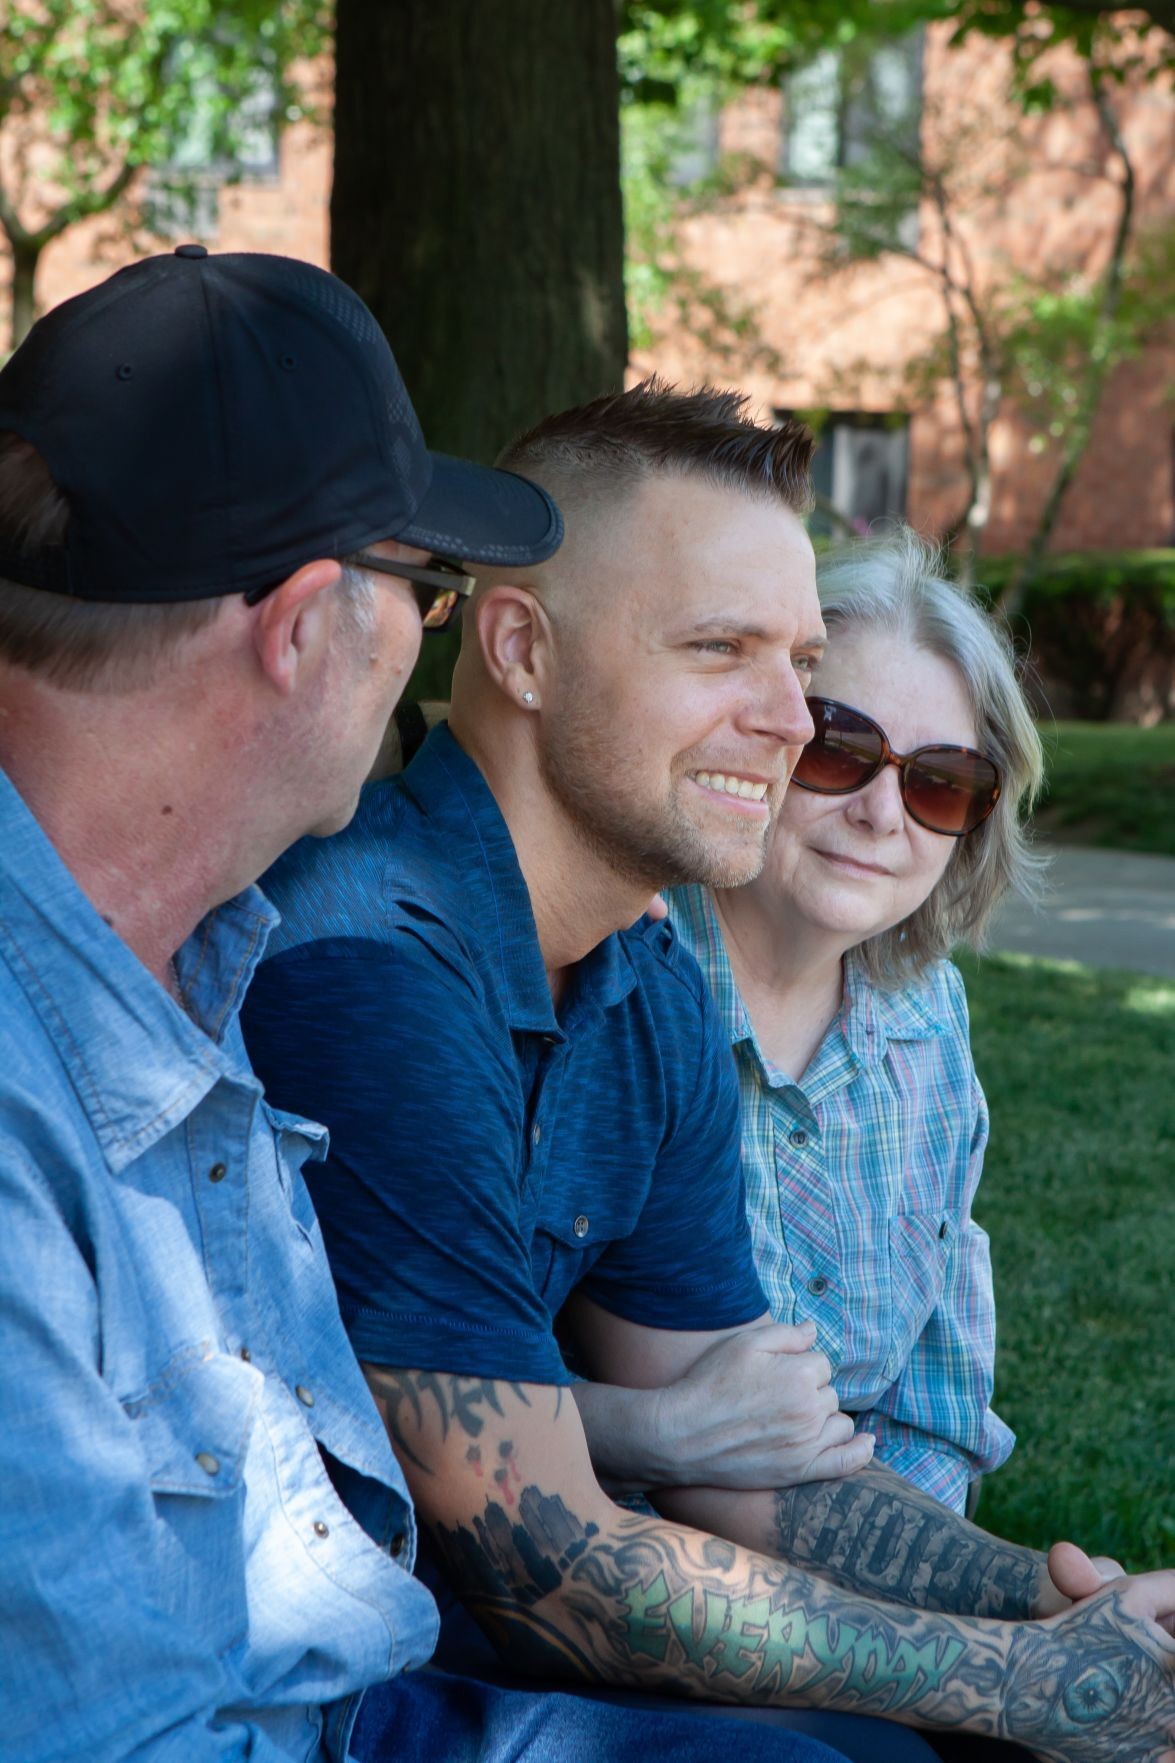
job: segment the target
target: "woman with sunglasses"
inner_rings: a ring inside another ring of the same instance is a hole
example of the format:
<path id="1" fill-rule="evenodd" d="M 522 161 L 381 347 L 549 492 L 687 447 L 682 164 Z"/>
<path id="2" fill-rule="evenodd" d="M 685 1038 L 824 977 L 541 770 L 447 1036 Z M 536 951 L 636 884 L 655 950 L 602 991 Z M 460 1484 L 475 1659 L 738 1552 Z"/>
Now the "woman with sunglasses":
<path id="1" fill-rule="evenodd" d="M 996 905 L 1010 888 L 1030 895 L 1042 863 L 1027 848 L 1022 821 L 1041 782 L 1042 753 L 1005 636 L 969 595 L 942 578 L 934 550 L 904 529 L 824 557 L 817 576 L 829 643 L 810 699 L 816 734 L 797 765 L 759 878 L 738 890 L 678 888 L 667 894 L 673 923 L 702 966 L 730 1033 L 740 1080 L 745 1179 L 759 1271 L 777 1321 L 814 1320 L 842 1408 L 877 1439 L 875 1458 L 958 1511 L 966 1506 L 969 1484 L 1007 1459 L 1015 1438 L 991 1410 L 995 1313 L 987 1237 L 970 1216 L 987 1136 L 987 1110 L 971 1059 L 965 989 L 948 953 L 958 942 L 978 946 Z"/>

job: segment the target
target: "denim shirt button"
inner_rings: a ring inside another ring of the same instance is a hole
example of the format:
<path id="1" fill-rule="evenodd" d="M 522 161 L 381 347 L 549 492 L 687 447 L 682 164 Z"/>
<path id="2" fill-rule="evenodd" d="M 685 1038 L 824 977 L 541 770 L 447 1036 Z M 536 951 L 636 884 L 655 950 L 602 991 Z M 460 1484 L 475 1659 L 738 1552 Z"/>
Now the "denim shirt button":
<path id="1" fill-rule="evenodd" d="M 321 1538 L 326 1538 L 329 1534 L 329 1526 L 322 1520 L 314 1521 L 313 1528 L 315 1535 Z"/>
<path id="2" fill-rule="evenodd" d="M 397 1531 L 389 1541 L 389 1553 L 393 1559 L 398 1559 L 404 1551 L 406 1544 L 406 1537 L 404 1531 Z"/>
<path id="3" fill-rule="evenodd" d="M 210 1476 L 214 1476 L 219 1473 L 220 1465 L 218 1458 L 211 1453 L 202 1451 L 196 1454 L 195 1461 L 204 1472 Z"/>
<path id="4" fill-rule="evenodd" d="M 586 1215 L 580 1214 L 575 1219 L 573 1223 L 573 1231 L 576 1237 L 582 1239 L 588 1234 L 590 1227 L 590 1221 Z"/>
<path id="5" fill-rule="evenodd" d="M 309 1408 L 315 1406 L 315 1399 L 313 1393 L 305 1386 L 300 1384 L 295 1387 L 295 1393 L 298 1399 L 305 1407 Z"/>
<path id="6" fill-rule="evenodd" d="M 224 1179 L 227 1173 L 227 1168 L 225 1163 L 218 1161 L 211 1166 L 208 1172 L 208 1178 L 213 1184 L 218 1183 Z"/>

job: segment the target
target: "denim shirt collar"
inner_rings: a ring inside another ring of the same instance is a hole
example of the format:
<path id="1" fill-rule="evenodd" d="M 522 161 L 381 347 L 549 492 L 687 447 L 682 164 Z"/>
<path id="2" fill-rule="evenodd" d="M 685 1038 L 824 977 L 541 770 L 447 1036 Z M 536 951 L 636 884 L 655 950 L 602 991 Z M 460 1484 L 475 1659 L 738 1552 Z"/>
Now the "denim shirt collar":
<path id="1" fill-rule="evenodd" d="M 186 1008 L 181 1010 L 90 903 L 10 781 L 0 770 L 0 950 L 58 1051 L 111 1171 L 117 1174 L 181 1121 L 223 1076 L 260 1087 L 252 1076 L 233 1030 L 243 995 L 278 915 L 255 887 L 211 911 L 176 955 L 176 969 Z"/>
<path id="2" fill-rule="evenodd" d="M 463 891 L 469 922 L 477 927 L 485 948 L 497 968 L 511 1028 L 563 1038 L 564 1027 L 617 1003 L 635 987 L 635 976 L 618 934 L 611 934 L 574 966 L 560 1013 L 563 1023 L 556 1017 L 529 894 L 507 823 L 481 770 L 454 738 L 446 723 L 433 729 L 405 773 L 401 785 L 455 851 L 462 846 Z"/>

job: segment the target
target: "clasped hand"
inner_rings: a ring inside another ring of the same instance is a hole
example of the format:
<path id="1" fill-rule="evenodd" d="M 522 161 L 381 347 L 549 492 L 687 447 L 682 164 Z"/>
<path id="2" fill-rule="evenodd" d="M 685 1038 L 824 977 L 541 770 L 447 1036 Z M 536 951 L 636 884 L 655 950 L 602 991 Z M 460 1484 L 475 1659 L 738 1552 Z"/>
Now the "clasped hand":
<path id="1" fill-rule="evenodd" d="M 744 1330 L 710 1346 L 680 1378 L 657 1391 L 657 1454 L 671 1469 L 670 1480 L 679 1485 L 716 1485 L 746 1489 L 779 1488 L 813 1480 L 842 1477 L 864 1466 L 873 1455 L 873 1435 L 854 1435 L 854 1420 L 840 1412 L 827 1357 L 813 1348 L 815 1327 L 807 1322 L 798 1326 L 775 1324 Z"/>

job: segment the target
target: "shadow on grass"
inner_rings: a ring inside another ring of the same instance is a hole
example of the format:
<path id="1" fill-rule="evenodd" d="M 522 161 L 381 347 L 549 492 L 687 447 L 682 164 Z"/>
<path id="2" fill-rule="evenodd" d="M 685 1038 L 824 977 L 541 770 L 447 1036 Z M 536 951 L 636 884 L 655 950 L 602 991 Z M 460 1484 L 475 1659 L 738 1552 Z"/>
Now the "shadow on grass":
<path id="1" fill-rule="evenodd" d="M 1175 986 L 1166 981 L 1004 954 L 964 961 L 977 1066 L 991 1105 L 992 1139 L 975 1215 L 992 1236 L 999 1328 L 995 1408 L 1019 1434 L 1010 1463 L 985 1485 L 979 1522 L 998 1534 L 1041 1547 L 1064 1535 L 1137 1569 L 1175 1562 L 1175 1366 L 1171 1340 L 1175 1301 Z"/>
<path id="2" fill-rule="evenodd" d="M 1057 722 L 1039 725 L 1046 755 L 1047 784 L 1037 817 L 1040 829 L 1062 843 L 1077 843 L 1175 856 L 1175 817 L 1169 808 L 1175 793 L 1175 722 L 1147 729 L 1125 724 Z"/>

